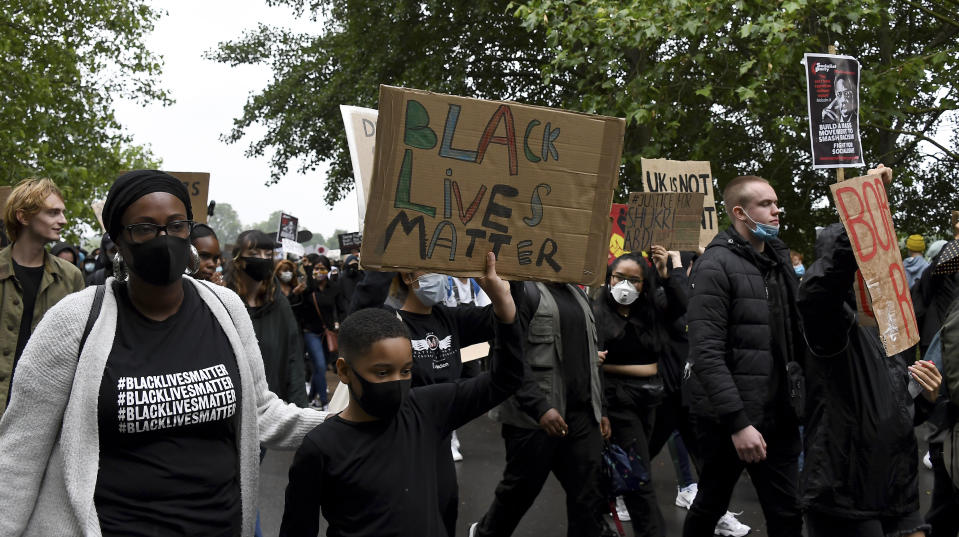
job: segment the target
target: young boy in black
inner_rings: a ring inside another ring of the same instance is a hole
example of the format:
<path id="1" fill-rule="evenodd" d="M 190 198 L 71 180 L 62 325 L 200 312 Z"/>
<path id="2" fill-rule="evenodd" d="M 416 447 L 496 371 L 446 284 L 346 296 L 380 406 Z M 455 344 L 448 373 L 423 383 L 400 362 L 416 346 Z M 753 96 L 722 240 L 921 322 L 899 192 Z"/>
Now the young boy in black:
<path id="1" fill-rule="evenodd" d="M 437 467 L 441 450 L 450 449 L 443 440 L 454 430 L 502 402 L 521 385 L 523 374 L 522 350 L 518 326 L 513 321 L 516 306 L 511 305 L 508 325 L 498 318 L 491 371 L 472 379 L 411 389 L 412 351 L 407 329 L 395 315 L 381 309 L 367 309 L 356 312 L 344 321 L 339 332 L 340 357 L 337 361 L 338 378 L 350 388 L 350 406 L 309 433 L 296 454 L 290 474 L 280 535 L 286 537 L 317 536 L 320 509 L 329 523 L 328 537 L 377 536 L 443 537 L 447 535 L 437 498 Z"/>

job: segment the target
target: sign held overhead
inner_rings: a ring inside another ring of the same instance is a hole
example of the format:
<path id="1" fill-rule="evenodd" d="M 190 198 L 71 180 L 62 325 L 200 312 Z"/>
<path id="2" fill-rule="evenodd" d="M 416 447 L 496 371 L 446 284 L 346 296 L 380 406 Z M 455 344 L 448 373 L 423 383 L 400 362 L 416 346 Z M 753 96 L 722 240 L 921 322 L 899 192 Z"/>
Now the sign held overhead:
<path id="1" fill-rule="evenodd" d="M 426 270 L 460 276 L 482 276 L 487 250 L 497 254 L 497 271 L 506 278 L 593 284 L 603 281 L 610 224 L 608 217 L 619 169 L 626 121 L 510 102 L 489 101 L 381 86 L 373 178 L 366 217 L 362 250 L 363 267 L 377 270 Z"/>

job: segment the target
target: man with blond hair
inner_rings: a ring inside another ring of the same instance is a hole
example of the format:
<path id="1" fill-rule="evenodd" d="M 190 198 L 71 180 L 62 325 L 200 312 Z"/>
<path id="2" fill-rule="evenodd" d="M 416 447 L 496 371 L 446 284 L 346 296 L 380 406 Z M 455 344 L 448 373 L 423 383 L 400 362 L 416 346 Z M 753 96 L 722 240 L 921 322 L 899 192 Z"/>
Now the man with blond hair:
<path id="1" fill-rule="evenodd" d="M 698 492 L 685 520 L 683 537 L 711 537 L 728 505 L 733 490 L 744 469 L 756 488 L 770 537 L 801 537 L 802 515 L 798 498 L 798 456 L 801 450 L 798 415 L 793 409 L 802 407 L 801 397 L 793 398 L 790 380 L 805 352 L 796 301 L 798 279 L 789 259 L 789 248 L 778 238 L 781 210 L 774 188 L 763 178 L 744 175 L 731 180 L 724 191 L 724 204 L 732 226 L 718 234 L 692 268 L 687 316 L 691 374 L 688 380 L 691 412 L 702 460 Z M 731 531 L 720 534 L 740 536 L 746 532 Z"/>
<path id="2" fill-rule="evenodd" d="M 4 211 L 4 225 L 11 244 L 0 250 L 0 341 L 0 415 L 5 410 L 16 364 L 30 336 L 45 312 L 65 296 L 84 288 L 84 280 L 79 269 L 65 260 L 51 255 L 45 249 L 45 244 L 60 240 L 60 232 L 67 223 L 64 212 L 65 208 L 62 193 L 49 178 L 29 178 L 18 183 L 8 197 Z"/>

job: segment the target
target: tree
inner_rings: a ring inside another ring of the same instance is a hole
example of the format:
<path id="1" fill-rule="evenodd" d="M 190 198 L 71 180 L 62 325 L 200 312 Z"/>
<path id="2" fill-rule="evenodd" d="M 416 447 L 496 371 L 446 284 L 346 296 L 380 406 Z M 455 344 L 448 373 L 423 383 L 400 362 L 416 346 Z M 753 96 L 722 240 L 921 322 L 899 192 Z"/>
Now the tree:
<path id="1" fill-rule="evenodd" d="M 523 30 L 520 20 L 511 15 L 506 0 L 401 0 L 386 3 L 369 0 L 273 0 L 269 3 L 291 5 L 299 15 L 325 20 L 321 35 L 305 35 L 263 25 L 232 42 L 223 43 L 207 57 L 232 65 L 267 64 L 273 68 L 273 80 L 261 93 L 251 96 L 225 140 L 232 143 L 239 142 L 255 124 L 265 126 L 265 134 L 246 149 L 247 156 L 263 156 L 272 151 L 271 182 L 275 182 L 288 171 L 289 161 L 300 160 L 299 173 L 311 172 L 322 162 L 330 163 L 325 199 L 330 205 L 351 191 L 353 176 L 339 104 L 377 107 L 379 84 L 389 84 L 492 99 L 519 98 L 532 103 L 558 102 L 560 88 L 542 84 L 539 72 L 549 54 L 535 46 L 544 42 L 545 34 L 537 29 Z"/>
<path id="2" fill-rule="evenodd" d="M 336 229 L 330 237 L 326 242 L 326 246 L 331 250 L 340 248 L 339 242 L 338 235 L 349 233 L 347 230 L 340 229 Z M 344 253 L 348 255 L 348 252 Z"/>
<path id="3" fill-rule="evenodd" d="M 0 184 L 14 184 L 21 179 L 35 175 L 52 177 L 63 192 L 70 222 L 66 236 L 75 243 L 82 222 L 99 229 L 89 203 L 103 198 L 110 183 L 124 169 L 157 167 L 159 163 L 147 148 L 135 146 L 114 117 L 113 102 L 118 97 L 131 98 L 143 103 L 155 100 L 165 103 L 172 102 L 155 81 L 162 67 L 158 58 L 149 52 L 142 42 L 160 13 L 139 0 L 70 0 L 51 2 L 13 0 L 5 4 L 0 16 L 0 135 Z"/>
<path id="4" fill-rule="evenodd" d="M 773 9 L 768 3 L 718 0 L 592 0 L 588 2 L 557 2 L 552 0 L 453 2 L 403 0 L 386 5 L 368 0 L 273 0 L 325 21 L 321 35 L 305 35 L 263 26 L 210 53 L 210 57 L 231 64 L 265 63 L 274 69 L 273 83 L 249 99 L 226 140 L 238 142 L 254 124 L 264 124 L 267 133 L 246 151 L 258 156 L 273 148 L 273 181 L 287 171 L 287 162 L 300 158 L 303 173 L 325 160 L 331 162 L 326 201 L 341 199 L 353 183 L 339 103 L 376 107 L 378 84 L 384 83 L 485 98 L 508 99 L 622 117 L 628 120 L 618 198 L 639 188 L 640 157 L 709 160 L 720 187 L 735 175 L 758 174 L 771 180 L 788 212 L 783 233 L 788 243 L 809 254 L 816 226 L 837 220 L 827 193 L 832 174 L 811 171 L 803 70 L 799 63 L 804 52 L 825 52 L 830 44 L 862 61 L 861 112 L 864 151 L 868 162 L 895 166 L 899 179 L 889 193 L 898 227 L 926 234 L 949 227 L 946 212 L 927 208 L 929 196 L 952 191 L 947 174 L 933 172 L 959 166 L 959 145 L 954 138 L 945 144 L 936 133 L 947 128 L 957 109 L 959 15 L 954 2 L 865 0 L 854 5 L 836 0 L 784 0 Z"/>
<path id="5" fill-rule="evenodd" d="M 842 53 L 857 57 L 863 65 L 860 93 L 863 148 L 868 163 L 882 162 L 897 169 L 898 180 L 888 193 L 899 228 L 928 233 L 948 228 L 947 212 L 929 204 L 931 198 L 940 204 L 949 198 L 954 175 L 929 174 L 934 167 L 959 165 L 959 143 L 943 144 L 935 137 L 938 129 L 947 128 L 957 109 L 959 11 L 954 3 L 908 0 L 904 2 L 869 0 L 852 4 L 835 0 L 787 0 L 774 9 L 761 2 L 712 0 L 552 2 L 548 0 L 530 0 L 516 10 L 528 29 L 541 29 L 548 34 L 548 45 L 558 51 L 544 73 L 545 78 L 574 86 L 577 99 L 560 104 L 580 107 L 585 111 L 624 117 L 628 120 L 621 196 L 639 187 L 640 157 L 709 160 L 721 184 L 737 175 L 758 174 L 771 180 L 788 212 L 784 222 L 785 241 L 810 253 L 815 226 L 838 220 L 829 197 L 828 184 L 834 182 L 833 173 L 813 172 L 810 162 L 804 70 L 799 63 L 804 52 L 825 52 L 831 43 Z M 852 177 L 866 170 L 847 170 Z"/>
<path id="6" fill-rule="evenodd" d="M 218 236 L 222 246 L 233 243 L 236 238 L 244 229 L 237 212 L 230 204 L 221 202 L 216 204 L 213 216 L 208 218 L 208 224 Z"/>

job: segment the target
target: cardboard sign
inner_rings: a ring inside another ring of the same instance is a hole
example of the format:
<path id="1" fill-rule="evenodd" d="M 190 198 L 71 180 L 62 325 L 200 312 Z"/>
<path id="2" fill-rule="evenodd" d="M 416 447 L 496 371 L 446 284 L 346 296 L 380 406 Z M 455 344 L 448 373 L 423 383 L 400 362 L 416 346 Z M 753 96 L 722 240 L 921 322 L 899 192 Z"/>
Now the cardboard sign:
<path id="1" fill-rule="evenodd" d="M 424 270 L 458 276 L 481 276 L 488 250 L 497 254 L 497 271 L 501 276 L 514 279 L 594 284 L 604 280 L 606 248 L 610 227 L 609 212 L 620 166 L 625 120 L 507 102 L 488 101 L 381 86 L 374 172 L 364 230 L 362 257 L 364 267 L 376 270 Z"/>
<path id="2" fill-rule="evenodd" d="M 91 207 L 101 227 L 105 233 L 106 229 L 102 219 L 102 212 L 106 201 L 100 200 L 101 201 L 96 201 L 91 204 Z"/>
<path id="3" fill-rule="evenodd" d="M 643 192 L 635 192 L 630 194 L 624 238 L 624 249 L 631 252 L 647 250 L 652 245 L 661 245 L 667 250 L 677 250 L 696 251 L 699 245 L 703 203 L 705 197 L 703 193 Z"/>
<path id="4" fill-rule="evenodd" d="M 625 228 L 628 210 L 628 204 L 622 204 L 614 203 L 611 207 L 610 216 L 612 223 L 609 245 L 609 249 L 607 265 L 611 265 L 614 260 L 628 251 L 624 249 L 625 243 Z"/>
<path id="5" fill-rule="evenodd" d="M 298 218 L 285 213 L 281 213 L 278 232 L 277 235 L 277 239 L 282 241 L 284 239 L 296 242 L 298 227 Z"/>
<path id="6" fill-rule="evenodd" d="M 195 223 L 207 223 L 207 207 L 210 178 L 210 174 L 205 172 L 168 172 L 167 173 L 179 179 L 186 187 L 189 193 Z"/>
<path id="7" fill-rule="evenodd" d="M 888 357 L 914 346 L 920 340 L 910 292 L 905 274 L 884 186 L 879 175 L 869 175 L 829 185 L 842 222 L 848 233 L 867 293 L 871 301 L 871 308 L 879 328 L 880 337 Z"/>
<path id="8" fill-rule="evenodd" d="M 362 231 L 370 190 L 370 183 L 372 179 L 377 118 L 378 114 L 377 110 L 352 106 L 342 105 L 340 107 L 344 122 L 357 192 L 357 200 L 359 221 Z"/>
<path id="9" fill-rule="evenodd" d="M 806 68 L 808 112 L 813 162 L 813 168 L 864 167 L 859 129 L 859 78 L 860 64 L 855 58 L 848 56 L 805 53 L 803 63 Z"/>
<path id="10" fill-rule="evenodd" d="M 643 192 L 678 192 L 682 193 L 699 192 L 705 195 L 702 212 L 699 242 L 699 246 L 705 248 L 718 232 L 718 221 L 715 205 L 715 195 L 709 161 L 678 161 L 663 159 L 646 159 L 641 159 L 642 186 Z"/>
<path id="11" fill-rule="evenodd" d="M 348 254 L 353 249 L 359 250 L 362 245 L 362 234 L 358 232 L 352 232 L 354 233 L 339 234 L 337 236 L 341 252 Z"/>

